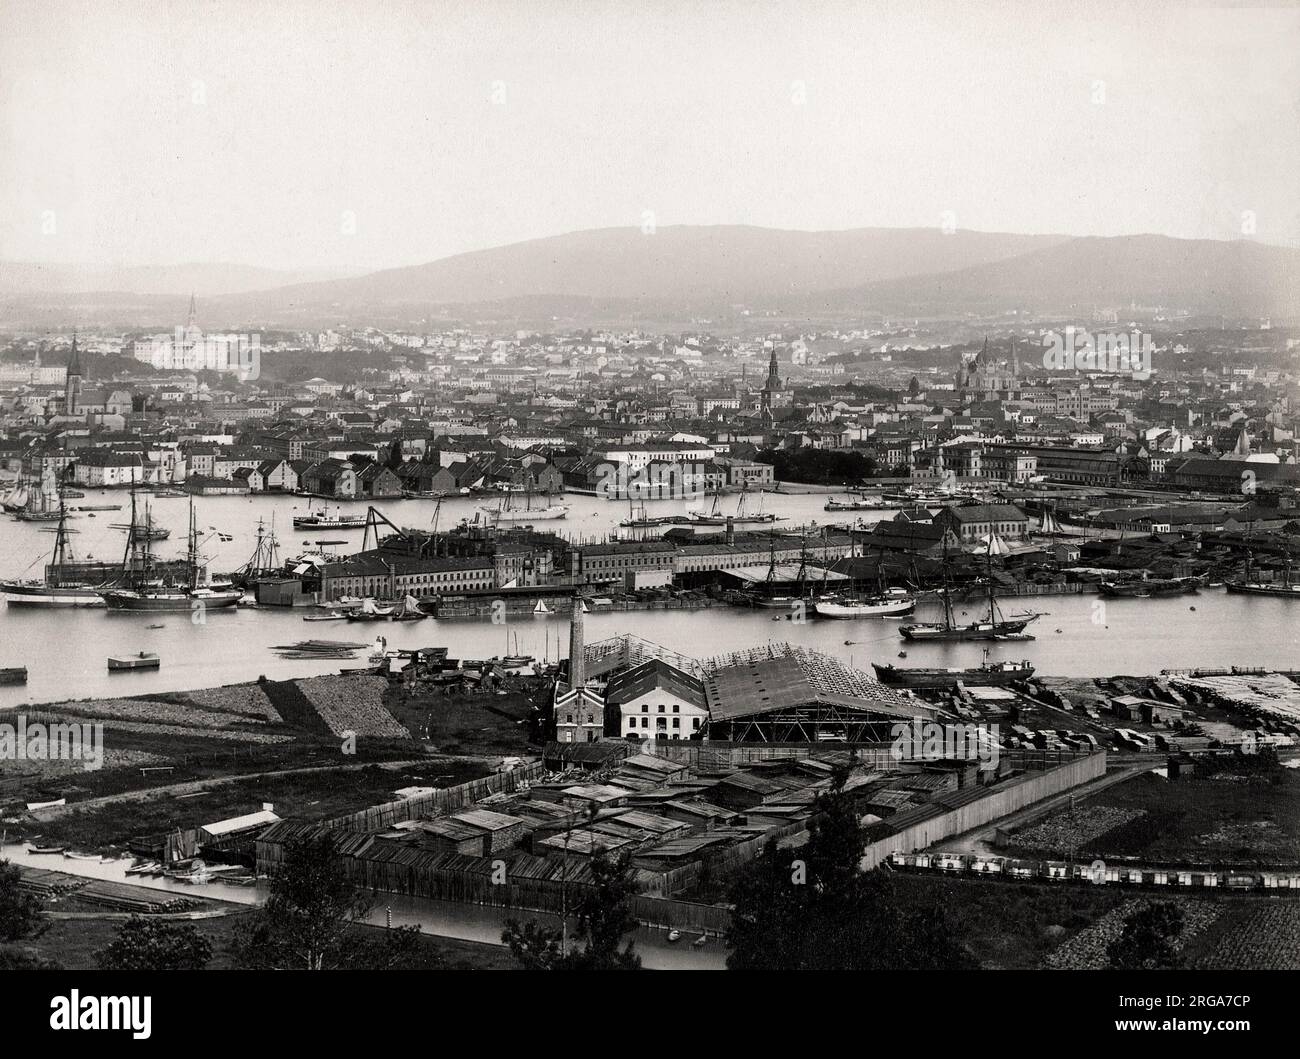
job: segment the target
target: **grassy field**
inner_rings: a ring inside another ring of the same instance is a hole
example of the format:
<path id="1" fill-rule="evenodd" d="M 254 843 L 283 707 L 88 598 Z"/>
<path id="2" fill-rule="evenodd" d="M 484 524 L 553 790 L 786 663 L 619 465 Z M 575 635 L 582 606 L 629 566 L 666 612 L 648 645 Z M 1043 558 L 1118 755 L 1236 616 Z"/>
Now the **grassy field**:
<path id="1" fill-rule="evenodd" d="M 403 688 L 392 688 L 386 703 L 389 710 L 417 739 L 425 739 L 440 752 L 450 754 L 515 755 L 528 752 L 533 719 L 546 694 L 546 684 L 540 680 L 515 683 L 502 694 L 490 691 L 456 692 L 444 695 L 441 690 L 415 691 Z"/>
<path id="2" fill-rule="evenodd" d="M 115 920 L 85 919 L 81 920 L 52 920 L 43 934 L 36 938 L 1 946 L 5 951 L 17 951 L 57 963 L 67 969 L 94 969 L 94 954 L 111 942 L 122 922 Z M 514 969 L 517 965 L 506 948 L 474 942 L 421 935 L 423 968 L 463 970 Z M 230 945 L 236 932 L 252 913 L 238 912 L 221 918 L 195 921 L 194 925 L 212 942 L 213 957 L 207 969 L 233 969 L 235 964 Z M 359 935 L 378 933 L 383 929 L 369 926 L 355 928 Z"/>
<path id="3" fill-rule="evenodd" d="M 134 837 L 188 828 L 256 811 L 266 802 L 273 804 L 278 815 L 303 819 L 322 819 L 346 814 L 391 799 L 393 790 L 407 786 L 451 786 L 489 773 L 488 765 L 476 761 L 436 759 L 397 769 L 371 765 L 354 769 L 240 779 L 209 788 L 198 795 L 155 794 L 140 800 L 123 800 L 69 813 L 52 821 L 28 823 L 21 831 L 84 850 L 121 847 Z"/>
<path id="4" fill-rule="evenodd" d="M 1226 776 L 1210 778 L 1195 776 L 1171 782 L 1148 773 L 1106 789 L 1086 804 L 1142 811 L 1141 815 L 1090 841 L 1084 848 L 1085 855 L 1132 855 L 1158 862 L 1250 866 L 1300 863 L 1300 771 L 1280 768 L 1269 777 Z"/>
<path id="5" fill-rule="evenodd" d="M 1217 920 L 1189 945 L 1186 954 L 1189 966 L 1199 969 L 1239 970 L 1244 969 L 1273 970 L 1300 970 L 1300 901 L 1272 899 L 1226 902 Z"/>
<path id="6" fill-rule="evenodd" d="M 386 761 L 418 757 L 423 751 L 382 706 L 387 684 L 374 677 L 329 677 L 298 681 L 268 682 L 154 697 L 80 700 L 49 705 L 32 714 L 33 720 L 102 724 L 104 767 L 87 771 L 79 761 L 29 761 L 0 763 L 0 815 L 20 814 L 25 803 L 66 799 L 69 803 L 131 791 L 226 776 L 339 764 L 343 730 L 357 732 L 349 747 L 352 761 Z"/>
<path id="7" fill-rule="evenodd" d="M 997 880 L 963 880 L 898 873 L 895 877 L 899 897 L 914 907 L 941 908 L 958 940 L 988 969 L 1039 968 L 1047 955 L 1070 937 L 1091 926 L 1123 901 L 1124 895 L 1103 888 L 1057 887 Z"/>

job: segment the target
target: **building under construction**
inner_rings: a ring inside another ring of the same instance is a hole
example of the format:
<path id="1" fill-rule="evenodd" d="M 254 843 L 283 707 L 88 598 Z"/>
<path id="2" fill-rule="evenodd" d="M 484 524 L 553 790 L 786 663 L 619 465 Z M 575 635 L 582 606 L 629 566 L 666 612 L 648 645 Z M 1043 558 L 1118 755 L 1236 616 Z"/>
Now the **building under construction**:
<path id="1" fill-rule="evenodd" d="M 836 742 L 888 742 L 893 724 L 932 714 L 926 707 L 829 655 L 779 642 L 704 661 L 704 682 L 709 712 L 709 738 L 738 742 L 795 743 Z"/>

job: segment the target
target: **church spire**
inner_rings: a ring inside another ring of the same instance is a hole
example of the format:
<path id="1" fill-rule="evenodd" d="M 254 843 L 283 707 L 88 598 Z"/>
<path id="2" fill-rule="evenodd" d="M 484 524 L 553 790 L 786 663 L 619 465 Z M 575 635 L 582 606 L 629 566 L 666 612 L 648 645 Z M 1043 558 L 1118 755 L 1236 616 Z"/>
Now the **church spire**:
<path id="1" fill-rule="evenodd" d="M 83 373 L 80 361 L 77 339 L 77 335 L 74 329 L 74 332 L 70 355 L 67 368 L 67 375 L 81 377 Z"/>
<path id="2" fill-rule="evenodd" d="M 195 295 L 192 291 L 188 316 L 187 329 L 193 329 L 196 325 L 196 318 L 197 316 Z"/>
<path id="3" fill-rule="evenodd" d="M 767 379 L 765 388 L 772 392 L 779 391 L 781 387 L 777 351 L 773 348 L 770 358 L 769 363 Z"/>
<path id="4" fill-rule="evenodd" d="M 76 332 L 74 331 L 72 346 L 66 373 L 63 408 L 63 415 L 74 416 L 79 414 L 82 380 L 83 373 L 80 362 Z"/>

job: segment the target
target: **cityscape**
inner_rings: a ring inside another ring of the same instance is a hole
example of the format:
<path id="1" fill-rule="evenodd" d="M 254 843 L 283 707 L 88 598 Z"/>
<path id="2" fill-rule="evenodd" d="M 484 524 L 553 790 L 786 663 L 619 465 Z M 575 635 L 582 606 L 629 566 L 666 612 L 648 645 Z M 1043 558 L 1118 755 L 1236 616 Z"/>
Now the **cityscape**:
<path id="1" fill-rule="evenodd" d="M 374 219 L 378 194 L 342 209 L 343 248 L 314 236 L 212 265 L 240 215 L 204 219 L 198 241 L 176 242 L 205 199 L 175 192 L 176 219 L 143 219 L 129 241 L 106 219 L 88 241 L 75 232 L 106 195 L 128 208 L 130 173 L 104 177 L 106 191 L 14 193 L 8 205 L 49 200 L 0 241 L 0 967 L 22 970 L 751 970 L 1217 972 L 1300 969 L 1300 244 L 1292 187 L 1300 140 L 1292 125 L 1251 170 L 1222 165 L 1242 196 L 1222 226 L 1144 217 L 1137 185 L 1102 190 L 1131 214 L 1093 228 L 1076 205 L 1054 223 L 1025 211 L 966 230 L 955 213 L 980 212 L 938 195 L 927 227 L 902 189 L 895 214 L 834 213 L 834 180 L 813 212 L 780 221 L 757 190 L 752 213 L 661 203 L 606 224 L 604 193 L 567 186 L 548 220 L 511 230 L 466 210 L 444 251 L 419 256 L 423 205 L 403 225 Z M 511 74 L 473 55 L 483 135 L 502 110 L 537 107 L 536 57 L 498 4 L 477 13 L 430 4 L 462 29 L 488 26 L 531 57 Z M 1198 41 L 1215 26 L 1237 46 L 1300 38 L 1295 8 L 1204 16 L 1154 4 L 1146 14 Z M 196 151 L 233 84 L 196 66 L 178 88 L 175 148 Z M 303 150 L 314 106 L 299 99 L 285 145 L 264 143 L 270 187 L 280 151 Z M 428 12 L 412 3 L 368 31 L 348 16 L 349 34 L 378 45 Z M 1070 86 L 1094 112 L 1128 89 L 1115 72 Z M 629 7 L 599 10 L 582 48 L 638 21 Z M 1036 173 L 1024 159 L 981 180 L 1014 196 Z M 926 20 L 883 3 L 873 13 L 910 41 Z M 586 116 L 553 131 L 575 153 L 601 126 Z M 819 81 L 780 72 L 798 107 L 816 107 Z M 824 45 L 846 9 L 810 3 Z M 393 69 L 373 91 L 416 114 Z M 736 25 L 781 25 L 780 6 L 753 17 L 722 4 Z M 1036 21 L 1005 47 L 1014 58 L 1049 32 Z M 27 59 L 24 93 L 63 68 Z M 51 1028 L 93 1028 L 74 999 Z M 543 35 L 563 34 L 573 12 L 558 4 Z M 452 132 L 451 164 L 482 160 Z M 356 141 L 382 152 L 388 118 Z M 744 153 L 747 167 L 787 166 L 789 158 Z M 295 31 L 273 17 L 266 48 Z M 180 7 L 165 24 L 202 32 Z M 31 160 L 0 165 L 20 182 Z"/>

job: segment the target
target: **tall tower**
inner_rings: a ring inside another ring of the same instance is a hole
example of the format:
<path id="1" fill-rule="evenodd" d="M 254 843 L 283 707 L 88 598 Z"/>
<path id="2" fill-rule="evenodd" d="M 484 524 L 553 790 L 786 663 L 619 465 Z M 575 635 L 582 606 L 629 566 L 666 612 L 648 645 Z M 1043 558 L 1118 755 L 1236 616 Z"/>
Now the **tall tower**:
<path id="1" fill-rule="evenodd" d="M 66 373 L 63 411 L 65 415 L 75 415 L 79 412 L 83 373 L 80 361 L 76 335 L 74 331 L 72 347 Z"/>
<path id="2" fill-rule="evenodd" d="M 775 395 L 781 391 L 781 385 L 778 368 L 777 354 L 774 347 L 770 358 L 767 377 L 762 392 L 761 402 L 762 411 L 770 415 L 775 401 Z"/>
<path id="3" fill-rule="evenodd" d="M 584 604 L 580 596 L 575 596 L 570 629 L 569 686 L 574 689 L 582 688 L 586 683 L 585 662 L 584 627 L 583 621 Z"/>

